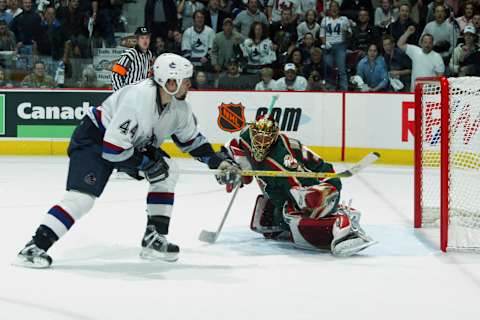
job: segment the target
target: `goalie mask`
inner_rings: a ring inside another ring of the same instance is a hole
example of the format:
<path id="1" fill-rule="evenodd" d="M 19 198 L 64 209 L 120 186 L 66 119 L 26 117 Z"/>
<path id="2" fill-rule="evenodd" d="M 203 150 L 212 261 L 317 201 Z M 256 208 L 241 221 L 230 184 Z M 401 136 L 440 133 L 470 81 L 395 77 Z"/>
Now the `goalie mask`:
<path id="1" fill-rule="evenodd" d="M 249 125 L 249 129 L 250 137 L 252 145 L 252 151 L 254 159 L 259 162 L 264 160 L 268 153 L 270 148 L 276 141 L 278 137 L 279 133 L 279 128 L 277 124 L 271 116 L 261 116 L 254 122 Z"/>

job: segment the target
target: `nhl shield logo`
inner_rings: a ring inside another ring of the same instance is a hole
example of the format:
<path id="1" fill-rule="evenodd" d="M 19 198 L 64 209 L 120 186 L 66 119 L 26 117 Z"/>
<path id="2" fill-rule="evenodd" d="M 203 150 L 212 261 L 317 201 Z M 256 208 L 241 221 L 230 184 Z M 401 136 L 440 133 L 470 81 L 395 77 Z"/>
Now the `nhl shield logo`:
<path id="1" fill-rule="evenodd" d="M 232 103 L 223 103 L 218 107 L 219 113 L 217 121 L 219 127 L 223 130 L 229 132 L 233 132 L 240 131 L 244 127 L 246 122 L 245 117 L 244 111 L 245 107 L 240 103 L 236 104 Z"/>

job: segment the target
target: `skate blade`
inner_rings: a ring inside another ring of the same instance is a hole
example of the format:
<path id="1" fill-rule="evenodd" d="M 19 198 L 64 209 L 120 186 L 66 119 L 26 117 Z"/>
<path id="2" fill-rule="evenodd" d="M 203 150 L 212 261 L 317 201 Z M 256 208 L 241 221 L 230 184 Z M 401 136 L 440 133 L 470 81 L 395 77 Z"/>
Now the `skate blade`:
<path id="1" fill-rule="evenodd" d="M 143 248 L 140 253 L 140 258 L 147 260 L 161 260 L 169 262 L 174 262 L 178 260 L 178 257 L 179 253 L 177 252 L 172 253 L 164 252 L 159 252 L 155 250 L 147 248 Z"/>
<path id="2" fill-rule="evenodd" d="M 35 257 L 34 256 L 33 261 L 31 261 L 24 257 L 19 255 L 20 256 L 17 256 L 16 260 L 12 262 L 12 265 L 15 266 L 28 268 L 39 269 L 45 269 L 50 267 L 51 263 L 46 259 L 39 257 Z"/>
<path id="3" fill-rule="evenodd" d="M 364 240 L 360 239 L 351 239 L 353 240 L 348 240 L 341 243 L 336 246 L 332 252 L 333 255 L 339 257 L 346 257 L 354 255 L 359 252 L 366 249 L 367 248 L 378 243 L 378 241 L 371 241 L 365 242 Z M 363 243 L 356 244 L 356 242 L 360 242 L 357 240 L 361 240 Z"/>

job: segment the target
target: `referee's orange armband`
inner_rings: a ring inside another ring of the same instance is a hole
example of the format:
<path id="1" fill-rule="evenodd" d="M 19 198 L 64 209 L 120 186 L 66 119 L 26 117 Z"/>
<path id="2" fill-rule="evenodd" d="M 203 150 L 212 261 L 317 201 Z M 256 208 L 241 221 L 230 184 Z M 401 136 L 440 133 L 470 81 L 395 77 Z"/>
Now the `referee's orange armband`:
<path id="1" fill-rule="evenodd" d="M 127 72 L 127 69 L 124 67 L 118 64 L 115 64 L 112 69 L 112 72 L 119 74 L 121 76 L 125 76 Z"/>

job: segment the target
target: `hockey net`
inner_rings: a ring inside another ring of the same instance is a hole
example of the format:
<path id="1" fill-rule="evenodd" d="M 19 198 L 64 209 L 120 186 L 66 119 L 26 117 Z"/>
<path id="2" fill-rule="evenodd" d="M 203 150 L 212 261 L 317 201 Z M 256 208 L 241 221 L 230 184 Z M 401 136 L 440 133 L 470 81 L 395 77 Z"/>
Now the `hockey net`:
<path id="1" fill-rule="evenodd" d="M 415 94 L 415 195 L 415 227 L 440 226 L 440 246 L 443 251 L 448 249 L 465 250 L 480 250 L 480 132 L 480 77 L 447 78 L 417 78 Z"/>

